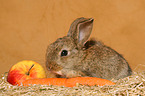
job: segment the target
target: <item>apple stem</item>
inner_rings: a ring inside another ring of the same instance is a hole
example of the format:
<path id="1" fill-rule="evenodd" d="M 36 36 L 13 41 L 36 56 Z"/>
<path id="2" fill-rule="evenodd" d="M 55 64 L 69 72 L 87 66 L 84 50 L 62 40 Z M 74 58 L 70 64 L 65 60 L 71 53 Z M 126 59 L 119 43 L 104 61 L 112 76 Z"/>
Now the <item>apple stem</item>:
<path id="1" fill-rule="evenodd" d="M 30 73 L 30 71 L 34 65 L 34 63 L 30 68 L 27 74 L 28 76 Z"/>

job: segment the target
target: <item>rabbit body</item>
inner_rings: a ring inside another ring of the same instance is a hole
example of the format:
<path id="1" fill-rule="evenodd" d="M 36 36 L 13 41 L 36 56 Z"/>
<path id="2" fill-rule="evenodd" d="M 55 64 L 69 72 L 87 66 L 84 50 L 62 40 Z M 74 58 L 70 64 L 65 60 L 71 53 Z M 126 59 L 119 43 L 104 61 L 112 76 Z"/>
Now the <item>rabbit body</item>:
<path id="1" fill-rule="evenodd" d="M 118 53 L 114 50 L 107 46 L 102 43 L 102 42 L 94 40 L 88 40 L 89 36 L 90 36 L 93 24 L 93 19 L 91 18 L 82 18 L 84 17 L 76 19 L 74 22 L 73 22 L 67 35 L 62 38 L 57 39 L 56 41 L 48 46 L 46 54 L 46 66 L 48 70 L 55 74 L 59 77 L 64 77 L 68 78 L 81 76 L 85 76 L 102 78 L 110 80 L 110 79 L 115 78 L 113 79 L 118 79 L 126 77 L 132 74 L 132 71 L 126 60 Z"/>

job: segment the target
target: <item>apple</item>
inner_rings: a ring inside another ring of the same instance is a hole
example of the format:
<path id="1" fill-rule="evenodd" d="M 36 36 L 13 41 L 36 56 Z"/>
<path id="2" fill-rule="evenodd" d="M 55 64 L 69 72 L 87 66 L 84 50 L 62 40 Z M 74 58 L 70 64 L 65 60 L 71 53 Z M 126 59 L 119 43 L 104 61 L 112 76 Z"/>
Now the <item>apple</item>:
<path id="1" fill-rule="evenodd" d="M 28 79 L 42 78 L 46 78 L 46 76 L 44 68 L 39 64 L 33 61 L 29 60 L 26 60 L 19 62 L 11 67 L 11 68 L 8 73 L 7 80 L 10 84 L 15 85 L 21 85 L 22 82 Z"/>

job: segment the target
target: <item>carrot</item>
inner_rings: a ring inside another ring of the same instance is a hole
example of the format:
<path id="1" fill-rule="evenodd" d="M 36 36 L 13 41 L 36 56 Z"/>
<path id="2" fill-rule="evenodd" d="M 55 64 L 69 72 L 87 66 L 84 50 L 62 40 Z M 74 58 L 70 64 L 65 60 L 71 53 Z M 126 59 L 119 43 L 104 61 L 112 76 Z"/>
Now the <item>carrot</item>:
<path id="1" fill-rule="evenodd" d="M 55 85 L 59 86 L 72 87 L 76 86 L 77 83 L 84 85 L 94 86 L 95 85 L 103 86 L 104 85 L 114 85 L 116 84 L 108 80 L 94 77 L 77 77 L 75 78 L 67 78 L 69 79 L 63 78 L 51 78 L 37 79 L 30 79 L 26 80 L 23 82 L 21 83 L 25 86 L 30 86 L 32 83 L 32 85 L 34 84 L 39 85 L 37 84 L 46 85 Z"/>
<path id="2" fill-rule="evenodd" d="M 75 78 L 71 78 L 67 79 L 67 81 L 65 85 L 67 86 L 65 87 L 71 87 L 76 86 L 76 83 L 80 83 L 79 84 L 92 86 L 97 85 L 101 86 L 106 85 L 114 85 L 116 84 L 111 81 L 104 79 L 93 77 L 77 77 Z"/>
<path id="3" fill-rule="evenodd" d="M 37 84 L 46 85 L 51 85 L 64 86 L 67 79 L 65 78 L 41 78 L 43 79 L 38 78 L 36 79 L 28 79 L 22 82 L 23 86 L 29 86 L 34 84 L 39 85 Z"/>

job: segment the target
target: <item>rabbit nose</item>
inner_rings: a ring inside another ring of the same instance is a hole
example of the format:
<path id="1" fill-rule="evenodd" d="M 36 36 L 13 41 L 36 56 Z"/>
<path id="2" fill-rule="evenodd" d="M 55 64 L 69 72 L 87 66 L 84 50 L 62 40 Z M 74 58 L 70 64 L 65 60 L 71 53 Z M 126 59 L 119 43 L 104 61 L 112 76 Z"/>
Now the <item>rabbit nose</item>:
<path id="1" fill-rule="evenodd" d="M 59 65 L 55 62 L 50 61 L 52 62 L 48 61 L 47 61 L 46 66 L 49 71 L 58 71 L 62 69 L 62 66 Z"/>

